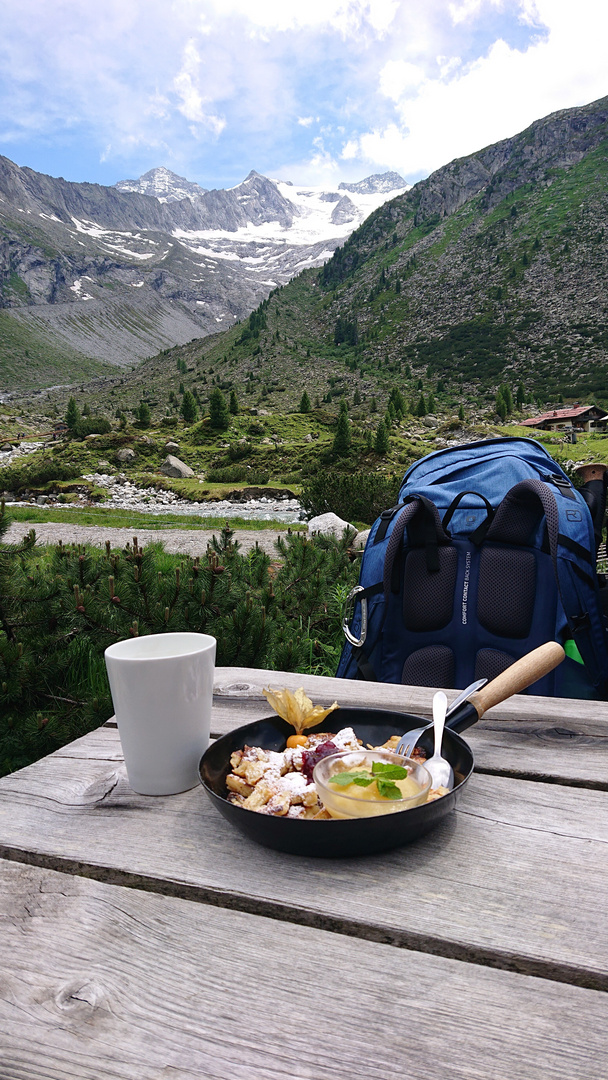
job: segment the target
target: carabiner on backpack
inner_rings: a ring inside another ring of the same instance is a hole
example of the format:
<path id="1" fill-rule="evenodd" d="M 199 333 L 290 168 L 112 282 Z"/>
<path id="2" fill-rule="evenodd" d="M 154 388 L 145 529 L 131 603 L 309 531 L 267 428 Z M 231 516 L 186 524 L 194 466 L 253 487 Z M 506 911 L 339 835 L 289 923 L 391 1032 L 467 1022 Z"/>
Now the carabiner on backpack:
<path id="1" fill-rule="evenodd" d="M 342 623 L 342 628 L 347 641 L 352 645 L 356 647 L 361 647 L 365 642 L 367 634 L 367 627 L 368 623 L 367 614 L 367 597 L 358 595 L 366 592 L 364 587 L 358 585 L 354 587 L 346 598 Z M 361 607 L 361 622 L 360 637 L 357 639 L 352 633 L 349 626 L 349 620 L 351 616 L 351 604 L 353 614 L 357 598 L 359 598 Z"/>

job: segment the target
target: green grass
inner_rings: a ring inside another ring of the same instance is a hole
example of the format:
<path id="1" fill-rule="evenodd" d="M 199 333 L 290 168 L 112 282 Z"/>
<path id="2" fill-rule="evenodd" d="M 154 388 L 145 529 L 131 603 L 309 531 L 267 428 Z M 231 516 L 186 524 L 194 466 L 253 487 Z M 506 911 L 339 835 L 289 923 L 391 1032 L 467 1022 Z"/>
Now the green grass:
<path id="1" fill-rule="evenodd" d="M 248 520 L 238 517 L 228 519 L 224 516 L 205 517 L 198 515 L 170 514 L 157 515 L 118 509 L 111 509 L 88 507 L 59 510 L 42 507 L 15 507 L 6 508 L 12 520 L 31 524 L 49 522 L 67 523 L 76 525 L 127 528 L 143 527 L 160 531 L 171 528 L 187 528 L 220 529 L 227 523 L 235 530 L 244 529 L 257 531 L 270 530 L 306 531 L 306 526 L 302 524 L 291 524 L 279 521 Z"/>

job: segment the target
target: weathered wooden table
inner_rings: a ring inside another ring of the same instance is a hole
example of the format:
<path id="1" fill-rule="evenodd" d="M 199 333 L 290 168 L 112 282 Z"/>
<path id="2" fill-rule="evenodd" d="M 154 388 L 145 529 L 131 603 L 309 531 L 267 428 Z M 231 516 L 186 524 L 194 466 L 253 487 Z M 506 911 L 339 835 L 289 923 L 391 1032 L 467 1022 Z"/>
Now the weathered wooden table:
<path id="1" fill-rule="evenodd" d="M 485 1080 L 600 1080 L 608 1074 L 608 944 L 606 932 L 608 809 L 608 705 L 521 697 L 495 708 L 468 734 L 477 767 L 458 808 L 437 830 L 410 847 L 358 860 L 301 859 L 258 847 L 237 833 L 212 807 L 201 788 L 163 799 L 135 795 L 127 785 L 117 730 L 111 723 L 0 782 L 0 1076 L 2 1080 L 205 1079 L 210 1080 L 392 1080 Z M 216 735 L 269 713 L 260 687 L 303 685 L 316 702 L 361 702 L 429 715 L 432 690 L 225 668 L 217 670 L 212 729 Z"/>

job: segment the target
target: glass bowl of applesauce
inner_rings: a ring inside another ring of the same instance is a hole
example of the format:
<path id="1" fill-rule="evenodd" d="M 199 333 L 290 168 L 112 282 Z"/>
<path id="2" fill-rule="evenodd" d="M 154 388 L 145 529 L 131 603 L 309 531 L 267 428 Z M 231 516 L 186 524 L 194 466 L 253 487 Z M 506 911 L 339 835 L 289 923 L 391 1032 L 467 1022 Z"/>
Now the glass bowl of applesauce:
<path id="1" fill-rule="evenodd" d="M 417 761 L 383 750 L 363 750 L 345 752 L 331 755 L 318 762 L 313 771 L 313 780 L 320 800 L 332 818 L 355 818 L 391 814 L 409 809 L 426 802 L 431 788 L 431 776 L 427 769 Z"/>

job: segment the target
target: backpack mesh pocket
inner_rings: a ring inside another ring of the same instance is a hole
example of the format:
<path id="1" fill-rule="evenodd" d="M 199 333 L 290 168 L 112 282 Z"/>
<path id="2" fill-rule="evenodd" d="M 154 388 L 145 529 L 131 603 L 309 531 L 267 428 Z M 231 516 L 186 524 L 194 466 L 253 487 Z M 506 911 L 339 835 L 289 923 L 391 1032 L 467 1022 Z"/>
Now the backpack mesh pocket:
<path id="1" fill-rule="evenodd" d="M 427 568 L 425 548 L 416 548 L 408 552 L 405 564 L 403 595 L 403 616 L 406 629 L 412 632 L 423 632 L 439 630 L 447 625 L 452 619 L 458 558 L 457 549 L 449 545 L 443 545 L 438 547 L 439 571 L 429 572 Z M 434 685 L 448 685 L 441 682 Z"/>
<path id="2" fill-rule="evenodd" d="M 451 688 L 454 682 L 454 655 L 451 649 L 446 646 L 438 645 L 421 648 L 412 653 L 406 660 L 403 667 L 401 683 L 405 684 L 423 686 L 431 686 Z"/>
<path id="3" fill-rule="evenodd" d="M 488 648 L 484 649 L 478 651 L 476 658 L 474 679 L 487 678 L 489 682 L 494 679 L 510 666 L 516 658 L 502 651 Z"/>
<path id="4" fill-rule="evenodd" d="M 481 626 L 494 635 L 511 638 L 524 638 L 529 635 L 532 624 L 536 595 L 536 559 L 531 552 L 515 548 L 485 548 L 481 553 L 479 567 L 479 581 L 477 607 L 477 619 Z"/>

